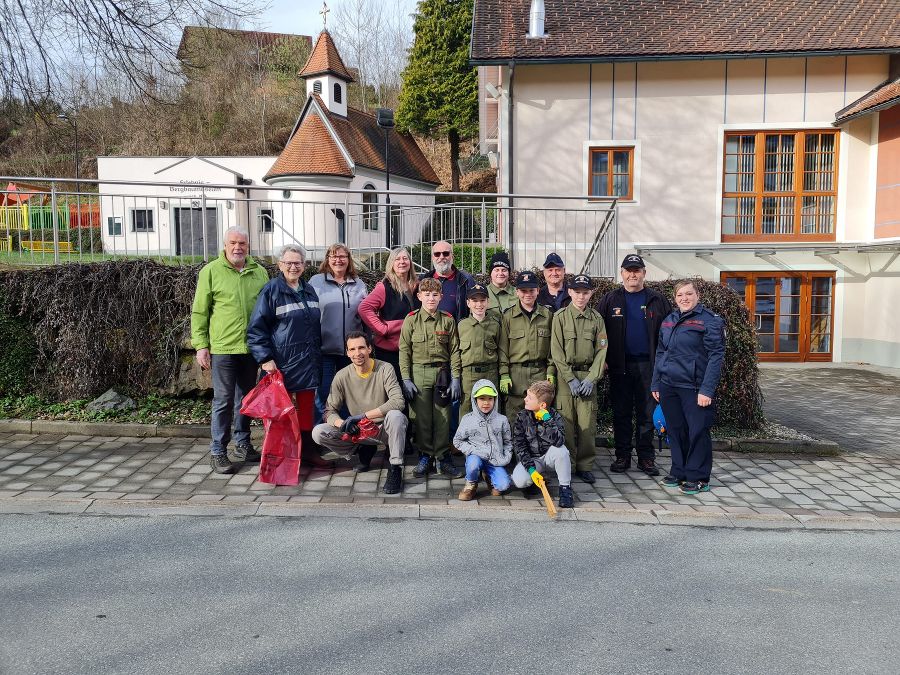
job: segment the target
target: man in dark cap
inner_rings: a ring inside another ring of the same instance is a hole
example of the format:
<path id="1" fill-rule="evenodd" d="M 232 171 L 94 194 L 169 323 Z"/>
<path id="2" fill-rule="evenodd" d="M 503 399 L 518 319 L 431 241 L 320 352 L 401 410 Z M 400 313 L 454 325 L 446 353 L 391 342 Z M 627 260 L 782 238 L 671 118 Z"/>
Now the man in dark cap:
<path id="1" fill-rule="evenodd" d="M 547 256 L 543 266 L 543 271 L 545 286 L 541 288 L 537 298 L 537 303 L 546 307 L 553 313 L 568 305 L 571 301 L 565 279 L 566 269 L 562 259 L 556 252 L 552 252 Z"/>
<path id="2" fill-rule="evenodd" d="M 490 262 L 490 282 L 487 287 L 489 295 L 489 309 L 495 310 L 500 314 L 517 303 L 516 291 L 510 284 L 511 265 L 507 253 L 502 250 L 492 255 Z"/>
<path id="3" fill-rule="evenodd" d="M 538 285 L 536 274 L 530 270 L 518 273 L 516 280 L 516 291 L 518 303 L 502 314 L 502 327 L 500 341 L 500 392 L 507 396 L 505 412 L 512 426 L 519 410 L 523 409 L 524 397 L 527 390 L 535 381 L 548 380 L 555 385 L 555 367 L 550 360 L 550 351 L 553 312 L 537 303 Z"/>
<path id="4" fill-rule="evenodd" d="M 636 448 L 639 469 L 652 476 L 660 474 L 654 460 L 652 415 L 656 404 L 650 393 L 650 387 L 660 326 L 671 310 L 671 305 L 661 293 L 645 287 L 646 267 L 642 257 L 636 254 L 629 254 L 622 260 L 621 273 L 623 287 L 612 290 L 603 296 L 596 307 L 604 320 L 608 337 L 607 363 L 610 379 L 610 395 L 614 418 L 615 458 L 610 470 L 620 474 L 630 468 L 632 447 Z"/>

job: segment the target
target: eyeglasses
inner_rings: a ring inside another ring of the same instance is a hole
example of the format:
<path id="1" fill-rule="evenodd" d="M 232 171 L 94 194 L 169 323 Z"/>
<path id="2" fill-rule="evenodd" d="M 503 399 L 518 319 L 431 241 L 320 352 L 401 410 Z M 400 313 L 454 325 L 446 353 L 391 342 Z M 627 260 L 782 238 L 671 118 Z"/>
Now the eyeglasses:
<path id="1" fill-rule="evenodd" d="M 449 251 L 436 251 L 434 252 L 433 253 L 433 257 L 450 257 L 453 253 Z"/>
<path id="2" fill-rule="evenodd" d="M 295 262 L 279 261 L 280 264 L 288 268 L 301 268 L 305 266 L 305 262 Z"/>
<path id="3" fill-rule="evenodd" d="M 349 260 L 349 256 L 345 255 L 328 255 L 329 259 L 334 260 Z"/>

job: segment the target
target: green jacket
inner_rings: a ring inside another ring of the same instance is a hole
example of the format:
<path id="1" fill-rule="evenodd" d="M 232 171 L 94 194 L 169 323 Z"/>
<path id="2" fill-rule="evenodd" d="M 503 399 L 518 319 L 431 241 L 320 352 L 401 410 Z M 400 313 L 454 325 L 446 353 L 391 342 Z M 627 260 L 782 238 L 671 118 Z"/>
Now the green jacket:
<path id="1" fill-rule="evenodd" d="M 249 354 L 247 342 L 247 328 L 258 294 L 269 280 L 267 270 L 248 256 L 240 273 L 229 263 L 223 251 L 216 260 L 211 261 L 200 270 L 191 313 L 191 342 L 196 350 L 207 348 L 214 354 Z"/>
<path id="2" fill-rule="evenodd" d="M 580 312 L 573 303 L 555 313 L 552 327 L 551 356 L 562 382 L 568 382 L 573 379 L 588 379 L 595 385 L 603 375 L 603 367 L 606 357 L 608 343 L 606 330 L 603 318 L 597 311 L 589 307 Z M 588 372 L 587 377 L 577 377 L 575 371 Z"/>

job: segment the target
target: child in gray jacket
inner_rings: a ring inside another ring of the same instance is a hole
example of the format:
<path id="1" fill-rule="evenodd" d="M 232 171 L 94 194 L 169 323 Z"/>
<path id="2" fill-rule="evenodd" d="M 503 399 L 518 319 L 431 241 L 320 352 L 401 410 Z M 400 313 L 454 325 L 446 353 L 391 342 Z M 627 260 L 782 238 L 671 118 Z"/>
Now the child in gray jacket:
<path id="1" fill-rule="evenodd" d="M 472 410 L 461 419 L 453 441 L 455 447 L 466 455 L 465 469 L 466 485 L 459 495 L 459 500 L 468 501 L 475 498 L 482 470 L 486 472 L 492 485 L 492 496 L 499 496 L 510 487 L 511 481 L 505 467 L 512 459 L 512 434 L 508 419 L 497 410 L 498 393 L 494 384 L 489 379 L 479 379 L 472 388 Z"/>

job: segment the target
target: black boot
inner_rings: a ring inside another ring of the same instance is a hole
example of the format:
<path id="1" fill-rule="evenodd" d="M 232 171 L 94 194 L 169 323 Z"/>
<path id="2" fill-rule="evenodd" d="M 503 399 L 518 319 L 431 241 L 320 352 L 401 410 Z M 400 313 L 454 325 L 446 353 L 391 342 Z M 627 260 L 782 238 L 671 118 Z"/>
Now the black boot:
<path id="1" fill-rule="evenodd" d="M 364 445 L 359 445 L 357 452 L 359 463 L 353 468 L 357 472 L 366 472 L 370 470 L 371 466 L 371 462 L 376 452 L 376 446 L 366 444 Z"/>
<path id="2" fill-rule="evenodd" d="M 397 494 L 401 492 L 403 481 L 403 467 L 400 465 L 390 465 L 388 472 L 387 478 L 383 487 L 383 493 L 388 494 Z"/>

